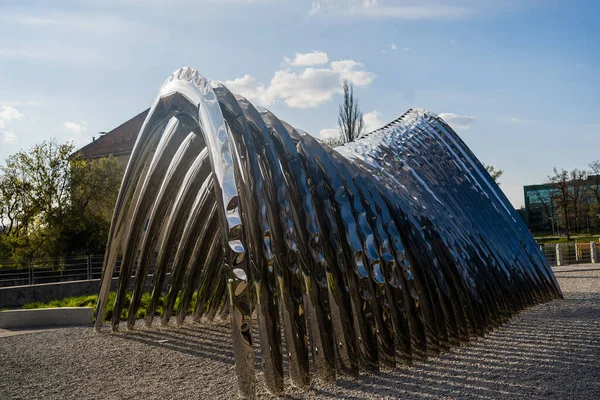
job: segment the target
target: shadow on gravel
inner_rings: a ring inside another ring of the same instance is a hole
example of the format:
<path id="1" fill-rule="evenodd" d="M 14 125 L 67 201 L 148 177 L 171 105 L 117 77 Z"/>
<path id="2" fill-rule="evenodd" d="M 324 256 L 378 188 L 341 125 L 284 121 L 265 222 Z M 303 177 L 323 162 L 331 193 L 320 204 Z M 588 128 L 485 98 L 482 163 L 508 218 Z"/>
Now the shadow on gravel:
<path id="1" fill-rule="evenodd" d="M 316 385 L 307 393 L 293 393 L 283 397 L 290 399 L 304 399 L 308 395 L 326 399 L 359 399 L 377 397 L 424 399 L 445 397 L 483 399 L 510 398 L 532 396 L 538 398 L 593 398 L 600 393 L 600 384 L 596 379 L 600 374 L 600 295 L 587 293 L 570 293 L 564 301 L 557 301 L 527 310 L 493 333 L 428 361 L 392 370 L 383 370 L 377 374 L 362 375 L 359 379 L 338 378 L 337 386 Z M 138 341 L 152 347 L 157 347 L 233 365 L 228 324 L 214 326 L 192 325 L 140 331 L 121 335 L 124 339 Z M 257 367 L 261 370 L 261 357 L 257 347 Z"/>
<path id="2" fill-rule="evenodd" d="M 386 368 L 377 374 L 366 374 L 357 379 L 340 377 L 336 385 L 316 384 L 306 392 L 286 386 L 286 399 L 433 399 L 446 398 L 469 399 L 506 399 L 525 398 L 548 399 L 600 399 L 600 294 L 595 280 L 565 280 L 565 300 L 551 302 L 524 311 L 490 335 L 449 351 L 436 358 L 391 370 Z M 63 328 L 0 339 L 0 399 L 15 399 L 44 398 L 57 400 L 97 398 L 120 399 L 161 399 L 166 398 L 219 400 L 236 398 L 236 382 L 229 322 L 187 323 L 182 326 L 157 326 L 112 334 L 105 331 L 99 335 L 90 328 Z M 262 365 L 257 332 L 254 331 L 259 399 L 275 399 L 264 392 Z"/>
<path id="3" fill-rule="evenodd" d="M 152 328 L 120 333 L 116 334 L 121 338 L 140 343 L 151 348 L 153 347 L 177 352 L 199 358 L 204 358 L 223 363 L 233 365 L 233 354 L 230 342 L 230 335 L 227 329 L 229 325 L 220 325 L 207 327 L 202 325 L 187 325 L 180 327 L 167 327 L 158 329 Z"/>
<path id="4" fill-rule="evenodd" d="M 586 276 L 570 275 L 560 275 L 560 273 L 557 273 L 556 276 L 561 279 L 585 279 L 590 280 L 592 279 Z M 600 278 L 596 278 L 592 280 L 596 280 L 600 282 Z"/>

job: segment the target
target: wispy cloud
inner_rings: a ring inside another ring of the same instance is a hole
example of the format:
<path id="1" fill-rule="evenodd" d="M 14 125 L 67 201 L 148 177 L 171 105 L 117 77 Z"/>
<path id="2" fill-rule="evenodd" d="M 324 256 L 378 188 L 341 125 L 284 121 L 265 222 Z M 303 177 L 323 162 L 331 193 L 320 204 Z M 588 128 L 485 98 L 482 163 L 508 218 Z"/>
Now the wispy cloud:
<path id="1" fill-rule="evenodd" d="M 475 120 L 475 117 L 463 115 L 459 115 L 454 113 L 449 113 L 439 113 L 439 117 L 446 121 L 452 128 L 460 130 L 467 130 Z"/>
<path id="2" fill-rule="evenodd" d="M 384 53 L 388 51 L 397 52 L 395 51 L 400 51 L 405 52 L 410 51 L 410 47 L 399 47 L 394 43 L 389 43 L 383 51 Z"/>
<path id="3" fill-rule="evenodd" d="M 24 49 L 18 48 L 0 48 L 0 58 L 11 59 L 19 59 L 36 60 L 40 61 L 55 58 L 44 52 Z"/>
<path id="4" fill-rule="evenodd" d="M 524 119 L 516 117 L 512 117 L 510 118 L 500 119 L 501 122 L 507 122 L 513 124 L 520 124 L 531 123 L 535 123 L 536 121 L 528 119 Z"/>
<path id="5" fill-rule="evenodd" d="M 102 12 L 49 11 L 32 9 L 31 13 L 4 10 L 0 15 L 0 26 L 13 33 L 14 37 L 27 36 L 29 32 L 36 32 L 35 37 L 24 40 L 4 43 L 0 47 L 0 59 L 44 61 L 73 66 L 89 65 L 106 68 L 113 66 L 121 67 L 129 59 L 132 46 L 139 45 L 140 41 L 161 37 L 162 28 L 157 24 L 147 24 L 133 18 L 126 18 L 118 14 L 113 15 Z"/>
<path id="6" fill-rule="evenodd" d="M 149 27 L 140 23 L 133 19 L 127 19 L 117 16 L 100 13 L 85 13 L 70 11 L 55 11 L 41 14 L 16 13 L 12 14 L 8 13 L 2 19 L 0 16 L 0 21 L 6 21 L 10 19 L 11 23 L 38 30 L 53 31 L 76 31 L 80 34 L 90 34 L 97 37 L 112 37 L 117 33 L 130 33 L 136 29 L 148 29 Z"/>
<path id="7" fill-rule="evenodd" d="M 309 13 L 310 15 L 314 15 L 318 13 L 319 12 L 321 8 L 321 4 L 320 1 L 313 1 L 311 5 L 311 8 Z"/>
<path id="8" fill-rule="evenodd" d="M 276 71 L 269 84 L 260 83 L 252 76 L 248 74 L 242 77 L 223 82 L 229 89 L 263 106 L 268 106 L 282 100 L 290 108 L 312 108 L 332 100 L 334 95 L 342 92 L 342 83 L 344 79 L 357 86 L 367 86 L 371 84 L 375 75 L 365 70 L 362 64 L 353 60 L 340 60 L 330 62 L 329 67 L 317 68 L 308 67 L 297 73 L 288 69 Z M 322 58 L 328 57 L 324 52 Z"/>
<path id="9" fill-rule="evenodd" d="M 68 131 L 72 133 L 77 134 L 85 133 L 87 130 L 87 123 L 84 121 L 79 122 L 79 123 L 71 121 L 65 121 L 63 125 Z"/>
<path id="10" fill-rule="evenodd" d="M 17 142 L 17 137 L 13 132 L 9 131 L 4 131 L 3 134 L 3 139 L 4 143 L 9 144 L 11 144 Z"/>
<path id="11" fill-rule="evenodd" d="M 0 106 L 22 107 L 33 106 L 41 106 L 42 104 L 41 102 L 37 101 L 20 101 L 16 100 L 18 101 L 0 101 Z"/>
<path id="12" fill-rule="evenodd" d="M 336 0 L 320 0 L 312 2 L 311 15 L 319 13 L 340 16 L 385 19 L 420 20 L 433 20 L 466 19 L 489 13 L 503 11 L 516 8 L 519 4 L 514 2 L 500 1 L 460 0 L 354 0 L 347 1 Z"/>

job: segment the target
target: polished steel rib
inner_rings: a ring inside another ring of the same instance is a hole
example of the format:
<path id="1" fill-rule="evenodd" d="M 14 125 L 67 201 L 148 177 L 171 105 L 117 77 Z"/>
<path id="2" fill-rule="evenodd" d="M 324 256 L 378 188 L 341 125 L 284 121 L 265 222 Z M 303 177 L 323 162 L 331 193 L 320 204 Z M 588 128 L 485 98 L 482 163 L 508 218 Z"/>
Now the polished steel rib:
<path id="1" fill-rule="evenodd" d="M 111 325 L 115 331 L 126 310 L 129 329 L 134 329 L 139 310 L 149 325 L 157 315 L 165 325 L 176 314 L 176 324 L 220 317 L 230 319 L 237 384 L 241 398 L 256 398 L 255 351 L 260 348 L 265 389 L 276 396 L 284 392 L 286 374 L 291 385 L 305 389 L 316 379 L 328 382 L 385 367 L 404 367 L 491 332 L 524 308 L 562 297 L 558 283 L 538 247 L 510 203 L 465 143 L 441 118 L 426 110 L 412 109 L 376 131 L 366 133 L 353 142 L 333 149 L 238 95 L 234 95 L 221 83 L 207 80 L 192 68 L 182 68 L 166 79 L 138 137 L 121 186 L 108 239 L 97 310 L 96 329 L 102 328 L 114 272 L 120 266 Z M 254 345 L 253 324 L 258 332 L 258 346 Z"/>

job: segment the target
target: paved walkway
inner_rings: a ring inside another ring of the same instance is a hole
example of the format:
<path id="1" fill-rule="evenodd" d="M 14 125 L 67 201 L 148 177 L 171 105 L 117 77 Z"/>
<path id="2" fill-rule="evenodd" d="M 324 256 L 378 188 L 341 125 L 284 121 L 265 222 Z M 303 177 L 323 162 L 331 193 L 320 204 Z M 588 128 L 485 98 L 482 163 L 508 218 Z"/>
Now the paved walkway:
<path id="1" fill-rule="evenodd" d="M 14 336 L 21 335 L 38 332 L 41 331 L 45 331 L 53 328 L 39 328 L 41 329 L 25 330 L 14 330 L 0 329 L 0 338 Z"/>
<path id="2" fill-rule="evenodd" d="M 600 270 L 600 264 L 598 263 L 588 263 L 584 264 L 576 264 L 564 266 L 556 266 L 552 267 L 552 269 L 555 273 L 560 272 L 566 272 L 587 271 L 591 271 Z"/>

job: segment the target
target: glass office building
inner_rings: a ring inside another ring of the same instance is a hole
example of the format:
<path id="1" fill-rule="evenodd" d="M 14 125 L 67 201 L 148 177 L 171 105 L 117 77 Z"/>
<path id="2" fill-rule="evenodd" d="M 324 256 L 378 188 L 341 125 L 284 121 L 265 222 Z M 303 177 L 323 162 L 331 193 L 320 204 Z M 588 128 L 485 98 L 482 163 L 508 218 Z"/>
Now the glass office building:
<path id="1" fill-rule="evenodd" d="M 599 177 L 593 174 L 580 184 L 578 202 L 574 201 L 575 185 L 569 186 L 569 198 L 566 217 L 563 205 L 561 192 L 555 184 L 543 184 L 524 186 L 524 209 L 519 212 L 531 232 L 537 234 L 555 234 L 564 233 L 568 220 L 571 232 L 594 232 L 600 230 L 600 212 L 594 189 L 598 187 Z"/>

